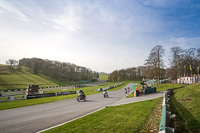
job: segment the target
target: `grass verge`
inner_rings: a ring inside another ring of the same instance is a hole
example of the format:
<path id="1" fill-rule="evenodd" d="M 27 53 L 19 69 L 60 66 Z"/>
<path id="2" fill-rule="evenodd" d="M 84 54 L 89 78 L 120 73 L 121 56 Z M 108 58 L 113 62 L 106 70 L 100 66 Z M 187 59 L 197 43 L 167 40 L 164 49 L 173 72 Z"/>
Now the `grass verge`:
<path id="1" fill-rule="evenodd" d="M 181 84 L 174 84 L 170 83 L 166 83 L 164 84 L 156 85 L 157 91 L 163 91 L 169 89 L 178 88 L 183 86 L 183 87 L 187 85 Z"/>
<path id="2" fill-rule="evenodd" d="M 153 133 L 158 133 L 159 131 L 160 122 L 162 113 L 162 106 L 163 98 L 159 98 L 159 99 L 154 109 L 151 114 L 150 116 L 149 114 L 149 116 L 146 123 L 142 126 L 139 132 L 140 133 L 150 133 L 148 132 Z"/>
<path id="3" fill-rule="evenodd" d="M 176 114 L 177 117 L 173 119 L 173 127 L 175 128 L 175 132 L 178 133 L 199 133 L 200 131 L 200 105 L 199 107 L 200 99 L 200 85 L 196 84 L 192 84 L 194 85 L 187 85 L 183 88 L 175 90 L 174 89 L 174 94 L 172 97 L 170 101 L 170 105 L 172 114 Z"/>
<path id="4" fill-rule="evenodd" d="M 91 114 L 87 116 L 74 121 L 68 123 L 62 126 L 46 131 L 44 132 L 47 133 L 56 133 L 54 132 L 63 133 L 67 132 L 70 133 L 86 133 L 90 132 L 95 133 L 111 133 L 115 132 L 120 133 L 128 133 L 137 132 L 139 131 L 141 126 L 147 121 L 148 117 L 152 112 L 155 106 L 160 99 L 160 98 L 152 100 L 151 100 L 123 105 L 110 107 L 106 107 L 106 108 L 95 113 Z"/>
<path id="5" fill-rule="evenodd" d="M 22 100 L 14 101 L 4 102 L 0 103 L 0 110 L 2 110 L 14 108 L 27 106 L 39 104 L 52 102 L 62 100 L 73 98 L 77 96 L 76 94 L 71 94 L 73 95 L 66 95 L 60 96 L 50 97 L 42 98 L 30 99 Z"/>

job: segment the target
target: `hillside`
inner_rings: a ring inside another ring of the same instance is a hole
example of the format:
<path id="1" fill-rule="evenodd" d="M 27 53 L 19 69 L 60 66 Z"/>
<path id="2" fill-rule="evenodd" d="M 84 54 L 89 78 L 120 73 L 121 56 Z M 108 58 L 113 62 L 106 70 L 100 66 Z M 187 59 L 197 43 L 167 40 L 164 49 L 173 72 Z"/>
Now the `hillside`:
<path id="1" fill-rule="evenodd" d="M 18 71 L 19 70 L 9 71 L 6 69 L 1 69 L 0 76 L 0 90 L 4 90 L 19 89 L 23 89 L 27 87 L 27 84 L 39 84 L 40 87 L 53 86 L 57 86 L 61 85 L 72 84 L 76 82 L 68 82 L 62 81 L 64 82 L 58 81 L 56 80 L 45 76 L 39 75 L 35 75 L 28 71 L 27 68 L 22 68 L 22 70 Z"/>

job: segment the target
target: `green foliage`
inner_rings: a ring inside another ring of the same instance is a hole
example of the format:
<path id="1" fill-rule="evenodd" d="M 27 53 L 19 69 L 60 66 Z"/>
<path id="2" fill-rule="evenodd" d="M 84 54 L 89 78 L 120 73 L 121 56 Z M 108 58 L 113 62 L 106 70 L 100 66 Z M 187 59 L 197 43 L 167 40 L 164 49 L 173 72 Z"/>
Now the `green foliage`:
<path id="1" fill-rule="evenodd" d="M 200 99 L 200 85 L 196 84 L 192 84 L 194 85 L 186 85 L 185 87 L 178 89 L 175 90 L 173 95 L 170 101 L 172 115 L 173 114 L 175 113 L 177 116 L 174 121 L 175 132 L 180 133 L 195 133 L 200 132 L 200 105 L 199 107 Z"/>
<path id="2" fill-rule="evenodd" d="M 137 132 L 146 121 L 148 117 L 152 112 L 152 111 L 157 103 L 160 99 L 160 98 L 152 100 L 151 100 L 135 103 L 117 106 L 111 107 L 107 107 L 104 109 L 92 114 L 87 116 L 71 122 L 59 127 L 46 131 L 46 133 L 52 133 L 56 132 L 63 133 L 67 131 L 69 133 L 80 133 L 78 132 L 85 133 L 91 132 L 94 133 L 111 133 L 115 132 L 128 133 Z"/>

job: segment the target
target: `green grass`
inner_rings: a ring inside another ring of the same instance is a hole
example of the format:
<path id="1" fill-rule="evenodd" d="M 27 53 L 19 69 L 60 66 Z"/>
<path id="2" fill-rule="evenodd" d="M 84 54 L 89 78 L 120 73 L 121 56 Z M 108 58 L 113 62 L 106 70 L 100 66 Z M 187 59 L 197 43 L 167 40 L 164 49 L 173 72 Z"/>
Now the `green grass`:
<path id="1" fill-rule="evenodd" d="M 114 82 L 116 83 L 112 82 L 108 82 L 106 83 L 98 86 L 92 87 L 94 86 L 89 87 L 85 87 L 73 89 L 64 90 L 67 91 L 77 91 L 81 89 L 85 92 L 86 95 L 96 94 L 99 93 L 103 93 L 101 92 L 97 92 L 97 89 L 102 88 L 109 87 L 110 86 L 114 86 L 116 84 L 123 83 L 121 82 Z M 107 91 L 114 91 L 122 88 L 130 83 L 131 82 L 125 82 L 125 84 L 117 87 L 110 90 Z M 53 90 L 51 91 L 47 91 L 44 93 L 52 93 L 59 92 L 63 92 L 63 90 Z"/>
<path id="2" fill-rule="evenodd" d="M 59 85 L 55 83 L 50 80 L 46 77 L 42 77 L 38 75 L 35 75 L 27 71 L 23 71 L 21 72 L 17 72 L 5 74 L 0 74 L 0 90 L 17 89 L 26 88 L 27 86 L 27 84 L 38 84 L 41 86 L 39 87 L 48 86 L 55 86 Z"/>
<path id="3" fill-rule="evenodd" d="M 3 73 L 0 73 L 0 90 L 6 90 L 19 89 L 23 89 L 27 88 L 27 84 L 39 84 L 40 87 L 56 86 L 67 85 L 78 84 L 81 82 L 69 81 L 60 81 L 47 77 L 43 75 L 35 75 L 28 71 L 27 68 L 24 67 L 22 70 L 23 71 L 7 71 Z"/>
<path id="4" fill-rule="evenodd" d="M 20 107 L 33 105 L 38 104 L 46 103 L 51 102 L 67 99 L 72 98 L 74 98 L 78 96 L 75 94 L 72 95 L 68 95 L 60 96 L 51 97 L 41 98 L 31 99 L 15 101 L 4 102 L 0 103 L 0 110 L 4 110 L 7 109 Z M 97 92 L 95 87 L 95 90 L 94 91 L 93 87 L 83 87 L 85 88 L 80 88 L 85 92 L 86 96 L 89 95 L 100 93 L 103 93 L 101 92 Z M 124 83 L 126 84 L 117 87 L 110 90 L 108 91 L 112 91 L 123 88 L 125 86 L 130 83 L 128 82 Z M 105 87 L 110 86 L 116 84 L 114 83 L 107 83 L 103 86 L 97 86 L 101 88 L 101 87 Z M 72 89 L 70 90 L 67 91 L 73 91 L 78 90 L 80 89 Z M 55 91 L 50 91 L 49 90 L 49 94 L 51 92 L 51 93 Z"/>
<path id="5" fill-rule="evenodd" d="M 125 97 L 127 98 L 134 97 L 134 90 L 132 93 Z"/>
<path id="6" fill-rule="evenodd" d="M 174 94 L 171 99 L 170 104 L 172 115 L 174 112 L 177 116 L 174 121 L 175 132 L 178 133 L 195 133 L 200 132 L 200 92 L 200 85 L 195 84 L 193 85 L 186 85 L 185 87 L 178 89 L 174 91 Z"/>
<path id="7" fill-rule="evenodd" d="M 135 103 L 117 106 L 111 107 L 107 107 L 104 109 L 92 114 L 87 116 L 71 122 L 59 127 L 58 127 L 44 132 L 47 133 L 66 133 L 64 132 L 73 133 L 91 133 L 89 132 L 96 133 L 133 133 L 138 132 L 143 124 L 145 124 L 148 118 L 148 117 L 152 112 L 152 111 L 160 99 L 160 98 L 152 100 L 151 100 Z"/>
<path id="8" fill-rule="evenodd" d="M 177 84 L 167 83 L 165 84 L 155 85 L 157 89 L 157 91 L 163 91 L 169 89 L 178 88 L 183 86 L 187 86 L 183 84 Z"/>
<path id="9" fill-rule="evenodd" d="M 99 74 L 99 79 L 102 80 L 108 80 L 108 74 Z"/>
<path id="10" fill-rule="evenodd" d="M 66 95 L 60 96 L 50 97 L 42 98 L 30 99 L 15 101 L 4 102 L 0 103 L 0 110 L 10 109 L 11 108 L 15 108 L 27 106 L 39 104 L 52 102 L 62 100 L 73 98 L 77 96 L 76 94 L 71 94 L 73 95 Z"/>

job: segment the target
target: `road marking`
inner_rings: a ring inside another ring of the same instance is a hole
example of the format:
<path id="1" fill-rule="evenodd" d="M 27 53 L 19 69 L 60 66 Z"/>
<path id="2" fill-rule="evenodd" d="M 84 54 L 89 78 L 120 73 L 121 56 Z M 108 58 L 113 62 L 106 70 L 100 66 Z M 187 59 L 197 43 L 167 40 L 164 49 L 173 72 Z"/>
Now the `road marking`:
<path id="1" fill-rule="evenodd" d="M 81 116 L 68 121 L 57 125 L 43 130 L 36 132 L 37 133 L 41 133 L 48 130 L 58 127 L 73 121 L 86 116 L 101 110 L 105 108 L 107 106 L 100 108 L 94 111 Z"/>
<path id="2" fill-rule="evenodd" d="M 101 110 L 109 106 L 110 106 L 112 105 L 107 105 L 94 111 L 81 116 L 68 121 L 54 126 L 48 128 L 37 132 L 35 133 L 41 133 L 48 130 L 58 127 L 73 121 L 86 116 Z M 125 97 L 126 99 L 127 94 L 126 96 L 119 100 L 120 101 L 124 99 Z M 128 85 L 127 84 L 127 86 L 128 86 Z M 124 89 L 124 88 L 123 87 L 123 89 Z"/>
<path id="3" fill-rule="evenodd" d="M 110 106 L 117 106 L 126 104 L 139 102 L 149 100 L 155 99 L 163 96 L 156 96 L 154 97 L 145 99 L 137 100 L 139 101 L 134 101 L 123 103 L 118 104 L 114 105 L 114 104 Z"/>

